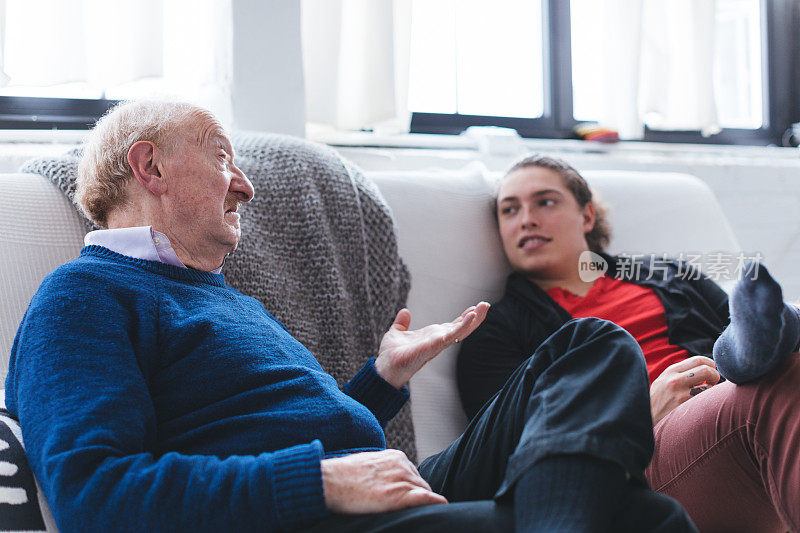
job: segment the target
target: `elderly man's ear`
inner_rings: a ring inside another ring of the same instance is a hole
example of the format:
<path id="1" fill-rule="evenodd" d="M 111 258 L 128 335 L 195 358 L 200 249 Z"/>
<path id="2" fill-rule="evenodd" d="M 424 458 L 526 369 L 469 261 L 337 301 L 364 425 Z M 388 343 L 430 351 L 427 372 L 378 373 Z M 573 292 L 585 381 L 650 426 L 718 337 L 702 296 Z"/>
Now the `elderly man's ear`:
<path id="1" fill-rule="evenodd" d="M 155 195 L 159 196 L 166 192 L 166 184 L 161 173 L 160 166 L 162 160 L 163 154 L 152 142 L 146 141 L 139 141 L 132 145 L 128 153 L 127 159 L 132 169 L 134 177 L 143 187 Z"/>

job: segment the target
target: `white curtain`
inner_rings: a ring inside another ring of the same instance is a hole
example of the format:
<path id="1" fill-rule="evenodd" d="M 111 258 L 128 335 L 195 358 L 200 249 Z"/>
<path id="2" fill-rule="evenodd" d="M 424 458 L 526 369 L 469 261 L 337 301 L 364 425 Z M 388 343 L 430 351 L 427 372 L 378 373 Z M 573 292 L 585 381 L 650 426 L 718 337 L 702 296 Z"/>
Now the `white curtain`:
<path id="1" fill-rule="evenodd" d="M 409 115 L 407 111 L 409 38 L 410 30 L 410 0 L 302 0 L 302 30 L 307 120 L 311 123 L 322 124 L 344 130 L 372 129 L 390 132 L 407 131 Z"/>
<path id="2" fill-rule="evenodd" d="M 700 130 L 705 136 L 719 131 L 714 82 L 715 28 L 715 0 L 590 0 L 602 3 L 602 17 L 596 32 L 597 59 L 603 67 L 595 88 L 601 95 L 600 122 L 619 131 L 622 138 L 637 139 L 643 136 L 645 121 L 651 129 L 676 130 Z M 403 132 L 408 124 L 407 101 L 411 0 L 303 0 L 303 41 L 308 121 L 344 129 L 379 128 L 388 124 Z"/>
<path id="3" fill-rule="evenodd" d="M 643 125 L 637 104 L 639 92 L 639 76 L 641 56 L 641 25 L 643 6 L 643 0 L 607 0 L 605 8 L 602 12 L 601 28 L 607 29 L 600 34 L 598 45 L 598 58 L 603 64 L 602 75 L 599 88 L 603 97 L 598 100 L 604 105 L 598 123 L 618 130 L 621 138 L 640 138 L 643 131 Z"/>
<path id="4" fill-rule="evenodd" d="M 5 28 L 6 22 L 6 0 L 0 0 L 0 87 L 4 86 L 9 82 L 10 78 L 5 72 L 4 67 L 4 37 L 6 32 Z"/>
<path id="5" fill-rule="evenodd" d="M 230 0 L 0 0 L 0 73 L 0 86 L 10 90 L 23 87 L 30 96 L 48 96 L 128 98 L 146 96 L 177 96 L 209 107 L 225 120 L 231 116 L 230 92 L 232 41 Z"/>
<path id="6" fill-rule="evenodd" d="M 607 74 L 599 88 L 603 93 L 602 101 L 606 103 L 599 123 L 619 130 L 621 138 L 636 139 L 643 136 L 645 120 L 651 129 L 672 130 L 700 130 L 705 136 L 719 132 L 718 115 L 715 100 L 714 74 L 715 32 L 715 0 L 606 0 L 603 24 L 604 31 L 600 35 L 601 60 Z"/>

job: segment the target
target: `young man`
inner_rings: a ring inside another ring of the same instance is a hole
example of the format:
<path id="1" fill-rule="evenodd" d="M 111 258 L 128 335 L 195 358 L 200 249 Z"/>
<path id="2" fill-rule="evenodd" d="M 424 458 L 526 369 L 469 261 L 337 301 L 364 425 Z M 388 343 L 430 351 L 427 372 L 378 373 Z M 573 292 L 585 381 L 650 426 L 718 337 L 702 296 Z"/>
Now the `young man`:
<path id="1" fill-rule="evenodd" d="M 639 344 L 647 363 L 657 451 L 646 475 L 655 489 L 678 499 L 701 531 L 780 531 L 800 529 L 800 453 L 796 444 L 800 432 L 799 399 L 800 361 L 796 353 L 800 323 L 796 309 L 783 303 L 780 288 L 763 268 L 746 272 L 731 298 L 731 324 L 726 293 L 705 277 L 682 276 L 679 263 L 638 264 L 636 268 L 626 268 L 622 260 L 602 253 L 611 235 L 603 211 L 593 204 L 590 188 L 578 173 L 565 162 L 542 156 L 532 156 L 515 164 L 500 183 L 496 205 L 499 230 L 504 250 L 515 272 L 509 276 L 504 297 L 491 308 L 484 323 L 464 343 L 458 361 L 459 388 L 466 413 L 472 417 L 514 371 L 546 339 L 572 318 L 592 316 L 610 320 L 627 330 Z M 603 255 L 609 266 L 607 275 L 590 281 L 579 276 L 580 257 L 588 251 Z M 720 379 L 718 367 L 730 381 L 716 385 Z"/>
<path id="2" fill-rule="evenodd" d="M 631 337 L 608 321 L 584 320 L 569 325 L 503 389 L 503 393 L 454 444 L 416 468 L 401 452 L 386 449 L 382 427 L 407 400 L 406 381 L 444 348 L 468 335 L 484 318 L 489 304 L 474 305 L 453 321 L 409 332 L 410 312 L 401 309 L 374 358 L 341 391 L 309 352 L 258 302 L 227 286 L 220 271 L 226 255 L 236 248 L 240 235 L 238 207 L 253 198 L 254 188 L 235 163 L 229 136 L 210 112 L 184 103 L 136 102 L 120 105 L 99 122 L 83 152 L 76 198 L 85 214 L 107 230 L 89 233 L 81 256 L 48 275 L 26 311 L 13 348 L 6 388 L 7 408 L 20 419 L 30 461 L 60 530 L 272 531 L 308 528 L 318 531 L 458 530 L 607 531 L 693 530 L 679 505 L 643 487 L 643 471 L 653 451 L 645 370 Z M 596 373 L 589 349 L 577 347 L 568 358 L 562 354 L 575 344 L 600 348 L 615 365 Z M 587 396 L 608 407 L 601 417 L 582 401 Z M 539 404 L 543 396 L 559 399 L 559 410 Z M 556 384 L 581 380 L 581 394 Z"/>

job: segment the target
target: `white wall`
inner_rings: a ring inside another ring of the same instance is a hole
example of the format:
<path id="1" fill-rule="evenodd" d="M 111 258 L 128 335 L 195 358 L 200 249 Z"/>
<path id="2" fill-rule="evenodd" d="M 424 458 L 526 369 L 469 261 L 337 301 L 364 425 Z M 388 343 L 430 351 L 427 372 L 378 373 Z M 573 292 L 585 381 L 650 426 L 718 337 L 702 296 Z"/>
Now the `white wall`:
<path id="1" fill-rule="evenodd" d="M 292 0 L 233 0 L 233 81 L 232 86 L 233 128 L 241 130 L 270 131 L 305 136 L 305 103 L 302 61 L 301 34 L 301 2 Z"/>

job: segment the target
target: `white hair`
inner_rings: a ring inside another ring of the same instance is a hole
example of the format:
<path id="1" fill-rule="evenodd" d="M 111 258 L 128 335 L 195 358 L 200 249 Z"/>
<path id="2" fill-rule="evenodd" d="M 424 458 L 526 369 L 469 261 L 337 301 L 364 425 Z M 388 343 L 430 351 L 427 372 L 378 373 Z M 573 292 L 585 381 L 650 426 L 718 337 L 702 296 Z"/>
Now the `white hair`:
<path id="1" fill-rule="evenodd" d="M 169 152 L 175 146 L 176 128 L 192 116 L 204 115 L 213 116 L 206 110 L 190 103 L 162 100 L 141 100 L 121 103 L 110 110 L 98 121 L 83 146 L 83 153 L 79 163 L 74 201 L 85 216 L 101 227 L 106 227 L 108 214 L 113 209 L 123 205 L 129 200 L 126 196 L 127 184 L 133 175 L 127 156 L 130 149 L 137 141 L 150 141 L 157 147 Z"/>

